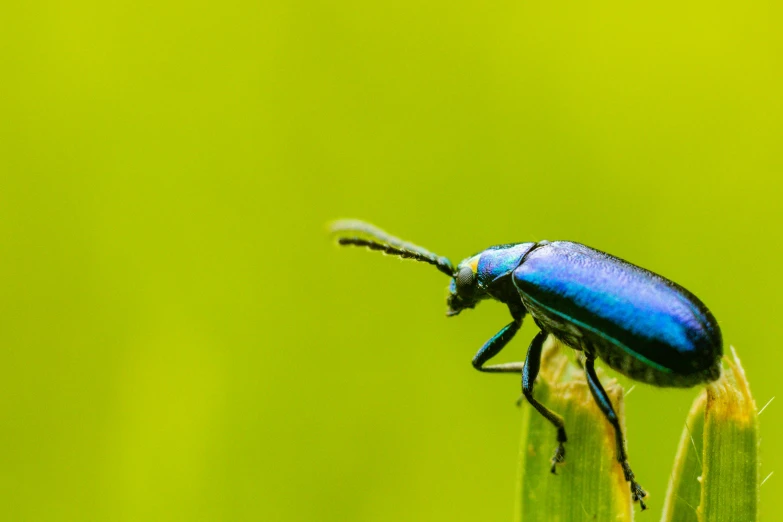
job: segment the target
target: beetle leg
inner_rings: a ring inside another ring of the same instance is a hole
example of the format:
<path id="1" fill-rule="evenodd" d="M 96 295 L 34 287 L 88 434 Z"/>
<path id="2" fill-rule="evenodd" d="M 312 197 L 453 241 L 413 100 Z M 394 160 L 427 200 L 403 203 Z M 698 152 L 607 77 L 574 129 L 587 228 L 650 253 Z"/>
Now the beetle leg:
<path id="1" fill-rule="evenodd" d="M 594 366 L 594 357 L 587 355 L 584 365 L 587 377 L 588 384 L 594 398 L 599 407 L 607 419 L 614 428 L 616 441 L 616 456 L 623 469 L 626 481 L 630 482 L 631 493 L 634 501 L 639 501 L 642 510 L 647 509 L 643 499 L 647 494 L 637 482 L 628 462 L 623 435 L 618 418 L 610 401 L 597 376 Z"/>
<path id="2" fill-rule="evenodd" d="M 494 365 L 486 367 L 483 366 L 487 361 L 499 353 L 514 336 L 521 326 L 521 321 L 512 321 L 486 342 L 473 358 L 472 363 L 475 369 L 483 372 L 498 373 L 520 373 L 522 370 L 518 363 L 510 363 Z"/>
<path id="3" fill-rule="evenodd" d="M 554 474 L 556 473 L 556 464 L 564 462 L 565 450 L 564 444 L 567 440 L 563 418 L 559 415 L 550 410 L 539 402 L 533 396 L 533 386 L 539 371 L 540 367 L 543 344 L 549 334 L 541 330 L 533 339 L 530 343 L 522 372 L 522 389 L 523 395 L 531 405 L 557 429 L 557 438 L 558 446 L 551 460 L 552 464 L 550 471 Z"/>
<path id="4" fill-rule="evenodd" d="M 525 362 L 513 362 L 483 367 L 486 362 L 502 350 L 520 328 L 521 321 L 513 321 L 501 330 L 488 341 L 484 345 L 474 357 L 472 363 L 476 369 L 483 372 L 498 373 L 522 373 L 523 395 L 535 409 L 557 428 L 557 436 L 558 446 L 552 459 L 551 473 L 556 473 L 556 464 L 564 461 L 565 451 L 563 443 L 567 441 L 563 418 L 545 407 L 532 396 L 533 384 L 539 372 L 543 344 L 547 336 L 545 332 L 539 332 L 530 344 Z"/>

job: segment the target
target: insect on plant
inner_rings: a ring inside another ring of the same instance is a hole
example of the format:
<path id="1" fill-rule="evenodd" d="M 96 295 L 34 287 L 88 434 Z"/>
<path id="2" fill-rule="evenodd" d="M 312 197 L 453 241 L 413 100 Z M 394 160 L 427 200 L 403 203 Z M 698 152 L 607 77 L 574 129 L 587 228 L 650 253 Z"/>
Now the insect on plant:
<path id="1" fill-rule="evenodd" d="M 715 318 L 700 300 L 683 287 L 652 272 L 582 244 L 566 241 L 544 241 L 507 244 L 493 246 L 464 260 L 455 267 L 448 259 L 390 235 L 368 223 L 354 220 L 343 220 L 332 224 L 339 245 L 365 247 L 387 254 L 430 264 L 450 277 L 447 316 L 454 316 L 486 299 L 494 299 L 508 306 L 512 320 L 482 346 L 471 362 L 478 371 L 493 373 L 521 373 L 523 397 L 556 428 L 557 447 L 551 460 L 551 472 L 555 474 L 557 465 L 564 462 L 566 435 L 563 418 L 536 400 L 533 386 L 539 371 L 544 342 L 550 334 L 567 346 L 583 353 L 583 365 L 589 388 L 599 408 L 614 429 L 617 458 L 629 483 L 632 497 L 644 510 L 646 493 L 636 480 L 629 464 L 619 419 L 595 371 L 595 361 L 598 357 L 610 367 L 632 379 L 661 387 L 688 387 L 717 380 L 721 374 L 722 336 Z M 519 330 L 528 313 L 540 330 L 529 344 L 525 361 L 485 366 L 488 361 L 502 350 Z"/>

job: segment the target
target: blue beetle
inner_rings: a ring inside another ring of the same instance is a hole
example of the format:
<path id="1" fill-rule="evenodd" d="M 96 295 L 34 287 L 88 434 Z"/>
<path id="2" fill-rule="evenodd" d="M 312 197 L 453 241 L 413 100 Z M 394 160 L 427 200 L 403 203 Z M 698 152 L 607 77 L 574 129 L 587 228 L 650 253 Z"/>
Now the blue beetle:
<path id="1" fill-rule="evenodd" d="M 582 244 L 567 241 L 514 243 L 494 246 L 464 260 L 455 267 L 448 259 L 395 237 L 367 223 L 346 219 L 332 224 L 340 245 L 362 246 L 388 254 L 431 264 L 450 277 L 447 315 L 454 316 L 486 299 L 494 299 L 508 306 L 512 321 L 485 343 L 473 358 L 472 365 L 481 372 L 521 373 L 523 397 L 557 429 L 557 447 L 551 461 L 551 472 L 556 473 L 556 465 L 564 461 L 566 436 L 563 418 L 536 400 L 533 394 L 533 385 L 539 371 L 544 342 L 550 334 L 566 345 L 583 353 L 583 365 L 592 395 L 615 432 L 617 458 L 630 485 L 632 497 L 644 510 L 646 493 L 636 480 L 628 462 L 622 430 L 616 413 L 595 372 L 594 361 L 599 358 L 612 368 L 633 379 L 662 387 L 688 387 L 717 380 L 721 374 L 722 340 L 721 331 L 713 315 L 699 299 L 683 287 L 652 272 Z M 540 330 L 530 343 L 524 363 L 484 365 L 502 350 L 520 329 L 524 316 L 529 313 Z"/>

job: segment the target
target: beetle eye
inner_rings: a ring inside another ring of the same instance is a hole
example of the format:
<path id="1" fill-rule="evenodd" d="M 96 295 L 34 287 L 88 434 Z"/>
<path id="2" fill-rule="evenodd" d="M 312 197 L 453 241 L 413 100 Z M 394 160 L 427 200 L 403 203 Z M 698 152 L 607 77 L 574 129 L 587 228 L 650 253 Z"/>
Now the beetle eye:
<path id="1" fill-rule="evenodd" d="M 456 279 L 457 289 L 467 289 L 473 284 L 474 280 L 474 273 L 471 267 L 465 265 L 458 273 Z"/>

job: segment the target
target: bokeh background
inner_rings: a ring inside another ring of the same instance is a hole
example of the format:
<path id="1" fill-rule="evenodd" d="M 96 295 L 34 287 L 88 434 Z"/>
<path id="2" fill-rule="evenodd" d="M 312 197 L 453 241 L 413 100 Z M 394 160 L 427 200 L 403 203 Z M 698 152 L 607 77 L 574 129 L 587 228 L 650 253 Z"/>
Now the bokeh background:
<path id="1" fill-rule="evenodd" d="M 361 217 L 456 261 L 490 245 L 515 241 L 571 239 L 611 252 L 680 282 L 703 299 L 719 318 L 725 340 L 739 349 L 759 407 L 780 392 L 783 192 L 783 15 L 780 2 L 659 2 L 645 6 L 602 0 L 577 4 L 537 2 L 130 2 L 7 2 L 0 10 L 0 416 L 0 520 L 247 520 L 288 521 L 511 520 L 520 422 L 516 378 L 479 374 L 469 364 L 477 348 L 509 320 L 503 307 L 489 302 L 452 320 L 444 317 L 447 278 L 427 266 L 333 246 L 324 223 L 339 217 Z M 658 519 L 680 431 L 696 390 L 672 391 L 640 386 L 626 400 L 628 434 L 633 468 L 651 495 L 648 521 Z M 762 416 L 762 478 L 783 465 L 781 404 L 773 402 Z M 761 490 L 764 521 L 783 520 L 778 504 L 783 477 L 773 474 Z M 529 324 L 502 356 L 520 360 L 535 327 Z"/>

